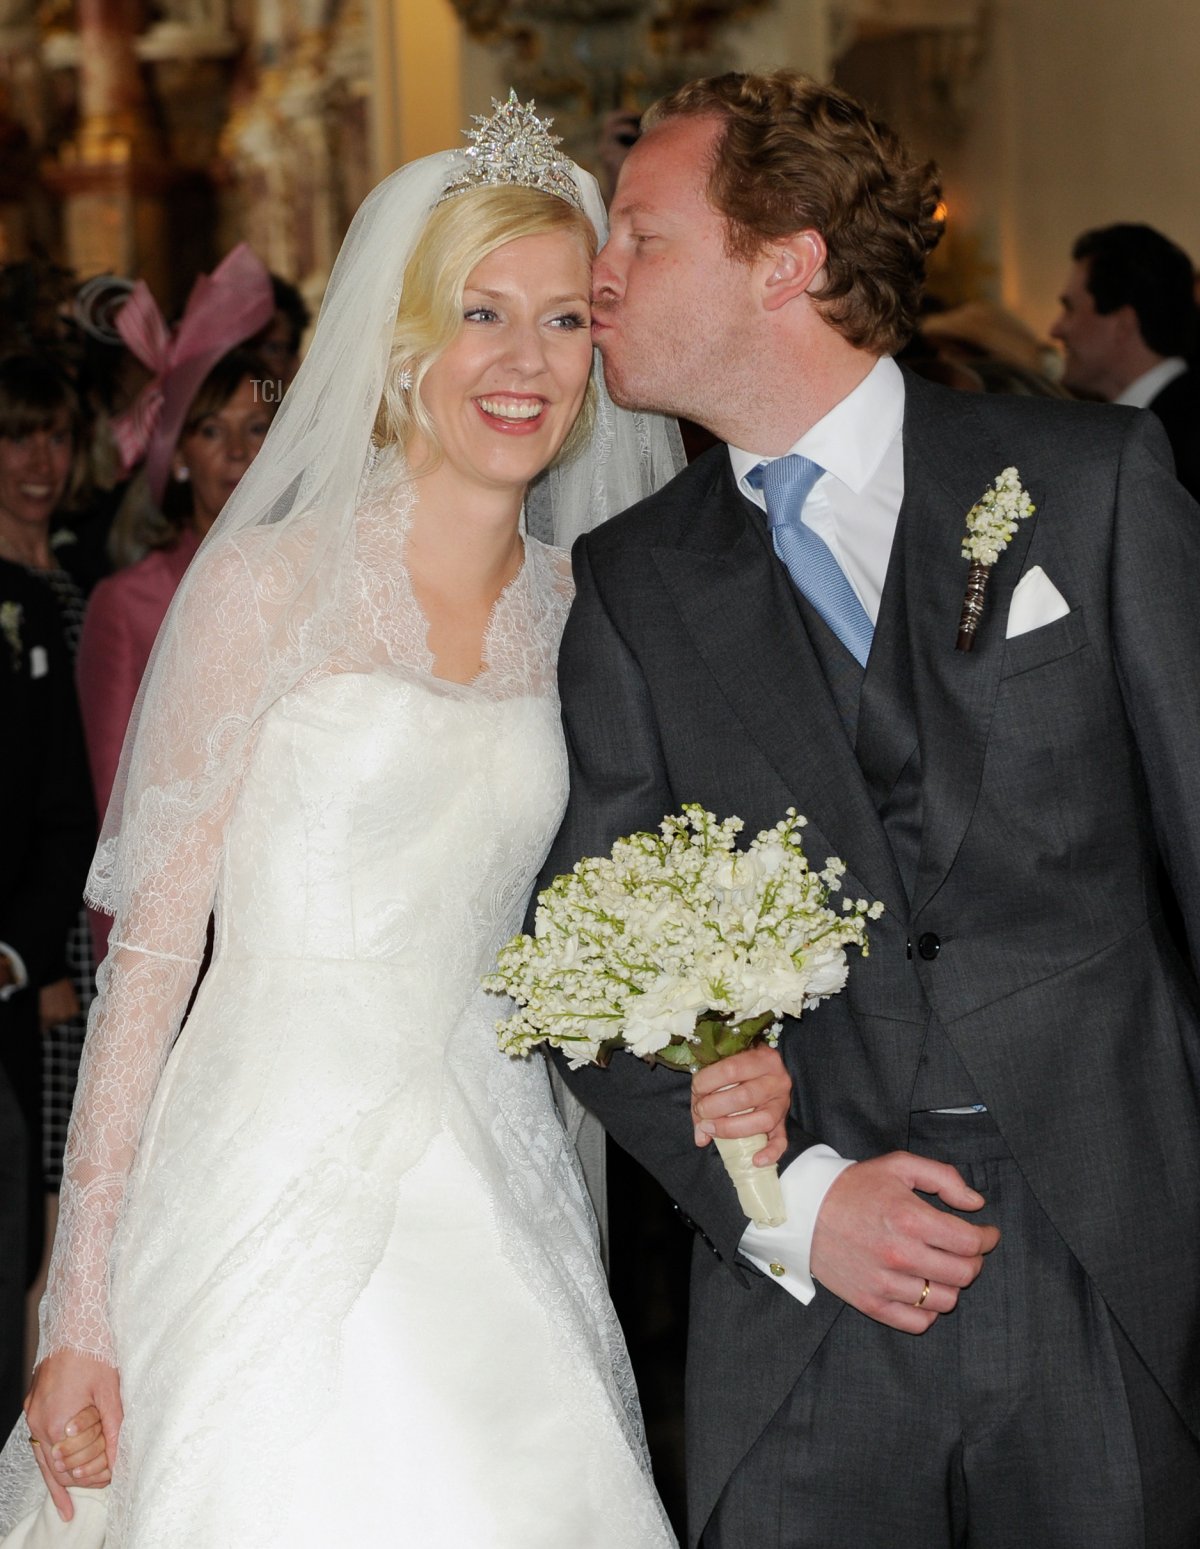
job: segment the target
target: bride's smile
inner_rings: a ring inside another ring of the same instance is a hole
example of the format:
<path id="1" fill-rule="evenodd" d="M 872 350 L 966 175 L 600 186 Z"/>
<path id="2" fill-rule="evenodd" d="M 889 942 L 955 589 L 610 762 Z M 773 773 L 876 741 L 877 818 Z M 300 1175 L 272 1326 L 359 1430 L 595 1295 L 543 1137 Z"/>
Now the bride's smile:
<path id="1" fill-rule="evenodd" d="M 529 480 L 559 454 L 583 402 L 592 363 L 589 302 L 590 264 L 583 242 L 571 232 L 553 232 L 510 240 L 483 258 L 470 273 L 464 290 L 462 331 L 427 369 L 420 386 L 421 400 L 441 439 L 443 460 L 421 480 L 446 488 L 523 491 Z M 422 463 L 420 448 L 414 450 L 414 467 Z"/>

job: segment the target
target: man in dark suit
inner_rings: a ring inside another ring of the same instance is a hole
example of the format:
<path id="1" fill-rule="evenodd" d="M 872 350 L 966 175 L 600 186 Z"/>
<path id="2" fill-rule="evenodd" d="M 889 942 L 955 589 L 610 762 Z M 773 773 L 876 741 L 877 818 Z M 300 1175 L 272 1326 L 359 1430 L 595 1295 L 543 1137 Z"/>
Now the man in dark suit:
<path id="1" fill-rule="evenodd" d="M 1060 299 L 1060 311 L 1049 332 L 1064 346 L 1064 384 L 1074 391 L 1110 402 L 1151 409 L 1164 424 L 1175 459 L 1177 476 L 1193 496 L 1200 498 L 1200 379 L 1186 361 L 1196 342 L 1195 270 L 1189 255 L 1155 229 L 1142 224 L 1118 224 L 1083 233 L 1073 246 L 1072 263 Z"/>
<path id="2" fill-rule="evenodd" d="M 37 990 L 51 976 L 79 901 L 95 837 L 95 821 L 71 673 L 53 603 L 45 588 L 18 566 L 0 560 L 0 720 L 5 750 L 0 762 L 0 807 L 6 831 L 0 847 L 0 1243 L 0 1422 L 11 1423 L 19 1411 L 22 1388 L 25 1290 L 41 1262 L 43 1195 L 40 1143 L 41 1061 Z"/>
<path id="3" fill-rule="evenodd" d="M 1172 476 L 1166 439 L 1153 416 L 1101 406 L 955 393 L 904 374 L 890 357 L 913 326 L 927 249 L 936 241 L 937 180 L 849 97 L 788 72 L 693 82 L 656 107 L 623 168 L 595 275 L 595 331 L 614 398 L 695 418 L 724 440 L 651 499 L 578 541 L 577 596 L 562 644 L 560 679 L 573 792 L 547 875 L 694 800 L 757 831 L 793 805 L 808 818 L 807 852 L 847 862 L 846 891 L 886 905 L 845 990 L 785 1030 L 780 1045 L 795 1080 L 783 1228 L 747 1228 L 716 1158 L 681 1141 L 668 1111 L 689 1104 L 685 1080 L 627 1059 L 570 1078 L 616 1139 L 655 1172 L 696 1227 L 688 1375 L 689 1539 L 714 1549 L 888 1549 L 1025 1544 L 1068 1549 L 1182 1549 L 1200 1542 L 1200 1049 L 1197 984 L 1165 931 L 1156 881 L 1164 858 L 1195 952 L 1200 943 L 1199 511 Z M 961 638 L 968 514 L 1006 469 L 1036 506 L 1000 544 L 974 630 Z"/>

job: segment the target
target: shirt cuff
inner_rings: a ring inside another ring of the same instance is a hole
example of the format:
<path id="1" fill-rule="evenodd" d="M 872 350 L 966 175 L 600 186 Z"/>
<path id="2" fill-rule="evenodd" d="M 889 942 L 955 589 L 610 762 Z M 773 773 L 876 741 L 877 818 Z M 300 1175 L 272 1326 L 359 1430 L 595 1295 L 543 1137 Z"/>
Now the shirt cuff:
<path id="1" fill-rule="evenodd" d="M 0 952 L 8 958 L 12 966 L 14 977 L 14 983 L 0 989 L 0 1001 L 5 1001 L 20 990 L 25 988 L 28 983 L 28 974 L 23 958 L 13 947 L 0 939 Z"/>
<path id="2" fill-rule="evenodd" d="M 780 1180 L 787 1216 L 782 1226 L 760 1227 L 752 1223 L 743 1234 L 739 1246 L 742 1255 L 799 1301 L 806 1305 L 814 1299 L 816 1289 L 809 1268 L 812 1239 L 818 1214 L 828 1189 L 853 1160 L 843 1158 L 827 1144 L 817 1144 L 804 1151 L 784 1170 Z"/>

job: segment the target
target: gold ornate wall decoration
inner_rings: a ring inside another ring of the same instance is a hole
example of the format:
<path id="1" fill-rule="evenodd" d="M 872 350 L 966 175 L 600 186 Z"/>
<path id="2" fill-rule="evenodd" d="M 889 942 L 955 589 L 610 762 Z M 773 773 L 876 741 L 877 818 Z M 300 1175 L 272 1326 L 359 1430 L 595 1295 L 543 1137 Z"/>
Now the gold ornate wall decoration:
<path id="1" fill-rule="evenodd" d="M 325 0 L 284 0 L 284 4 L 258 7 L 258 31 L 253 46 L 253 64 L 221 135 L 220 150 L 227 191 L 225 214 L 229 241 L 247 240 L 272 271 L 296 283 L 314 308 L 319 302 L 350 217 L 365 191 L 369 66 L 363 5 L 357 0 L 326 5 Z"/>
<path id="2" fill-rule="evenodd" d="M 37 229 L 44 221 L 45 211 L 36 208 L 28 196 L 36 186 L 37 159 L 45 136 L 46 105 L 34 0 L 0 0 L 0 263 L 22 255 L 45 234 Z"/>
<path id="3" fill-rule="evenodd" d="M 618 111 L 637 113 L 659 95 L 690 78 L 728 68 L 730 61 L 722 49 L 723 33 L 729 24 L 779 0 L 450 0 L 468 35 L 507 51 L 509 81 L 523 97 L 534 97 L 540 109 L 552 114 L 568 154 L 596 171 L 596 153 L 606 116 Z"/>
<path id="4" fill-rule="evenodd" d="M 42 57 L 72 72 L 78 118 L 73 133 L 59 143 L 42 168 L 42 180 L 60 206 L 63 254 L 69 266 L 83 277 L 105 272 L 142 275 L 160 296 L 168 286 L 170 264 L 167 237 L 174 170 L 165 157 L 135 47 L 142 16 L 139 0 L 78 0 L 75 34 L 49 34 Z"/>
<path id="5" fill-rule="evenodd" d="M 86 277 L 104 270 L 144 277 L 169 312 L 182 299 L 198 271 L 212 266 L 213 200 L 211 165 L 239 42 L 228 22 L 226 0 L 36 0 L 37 53 L 47 107 L 39 124 L 36 104 L 27 104 L 20 115 L 41 149 L 41 167 L 27 204 L 36 210 L 41 199 L 52 207 L 54 219 L 41 243 Z M 173 249 L 169 235 L 184 229 L 192 239 L 183 253 Z"/>
<path id="6" fill-rule="evenodd" d="M 318 301 L 344 230 L 371 182 L 370 103 L 373 64 L 366 22 L 368 0 L 0 0 L 0 262 L 45 249 L 86 278 L 102 270 L 145 278 L 169 315 L 196 278 L 239 240 L 249 239 L 270 266 Z"/>

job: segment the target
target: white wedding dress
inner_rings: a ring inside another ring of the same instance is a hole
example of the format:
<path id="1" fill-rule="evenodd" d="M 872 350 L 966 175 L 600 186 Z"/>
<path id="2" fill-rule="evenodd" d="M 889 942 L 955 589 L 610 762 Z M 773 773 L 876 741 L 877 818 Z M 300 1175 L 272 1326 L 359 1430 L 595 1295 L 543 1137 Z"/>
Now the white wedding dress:
<path id="1" fill-rule="evenodd" d="M 501 944 L 521 926 L 527 898 L 566 801 L 566 767 L 551 669 L 569 595 L 564 556 L 528 539 L 524 567 L 496 606 L 479 680 L 462 687 L 434 677 L 410 594 L 392 597 L 389 618 L 399 628 L 375 661 L 302 682 L 265 713 L 225 824 L 216 881 L 216 940 L 211 967 L 153 1093 L 109 1249 L 108 1313 L 126 1413 L 109 1509 L 109 1549 L 330 1549 L 331 1544 L 376 1549 L 656 1549 L 675 1544 L 649 1477 L 633 1381 L 598 1259 L 594 1220 L 540 1060 L 516 1061 L 498 1052 L 493 1025 L 507 1005 L 479 987 Z M 375 532 L 391 556 L 395 528 Z"/>

